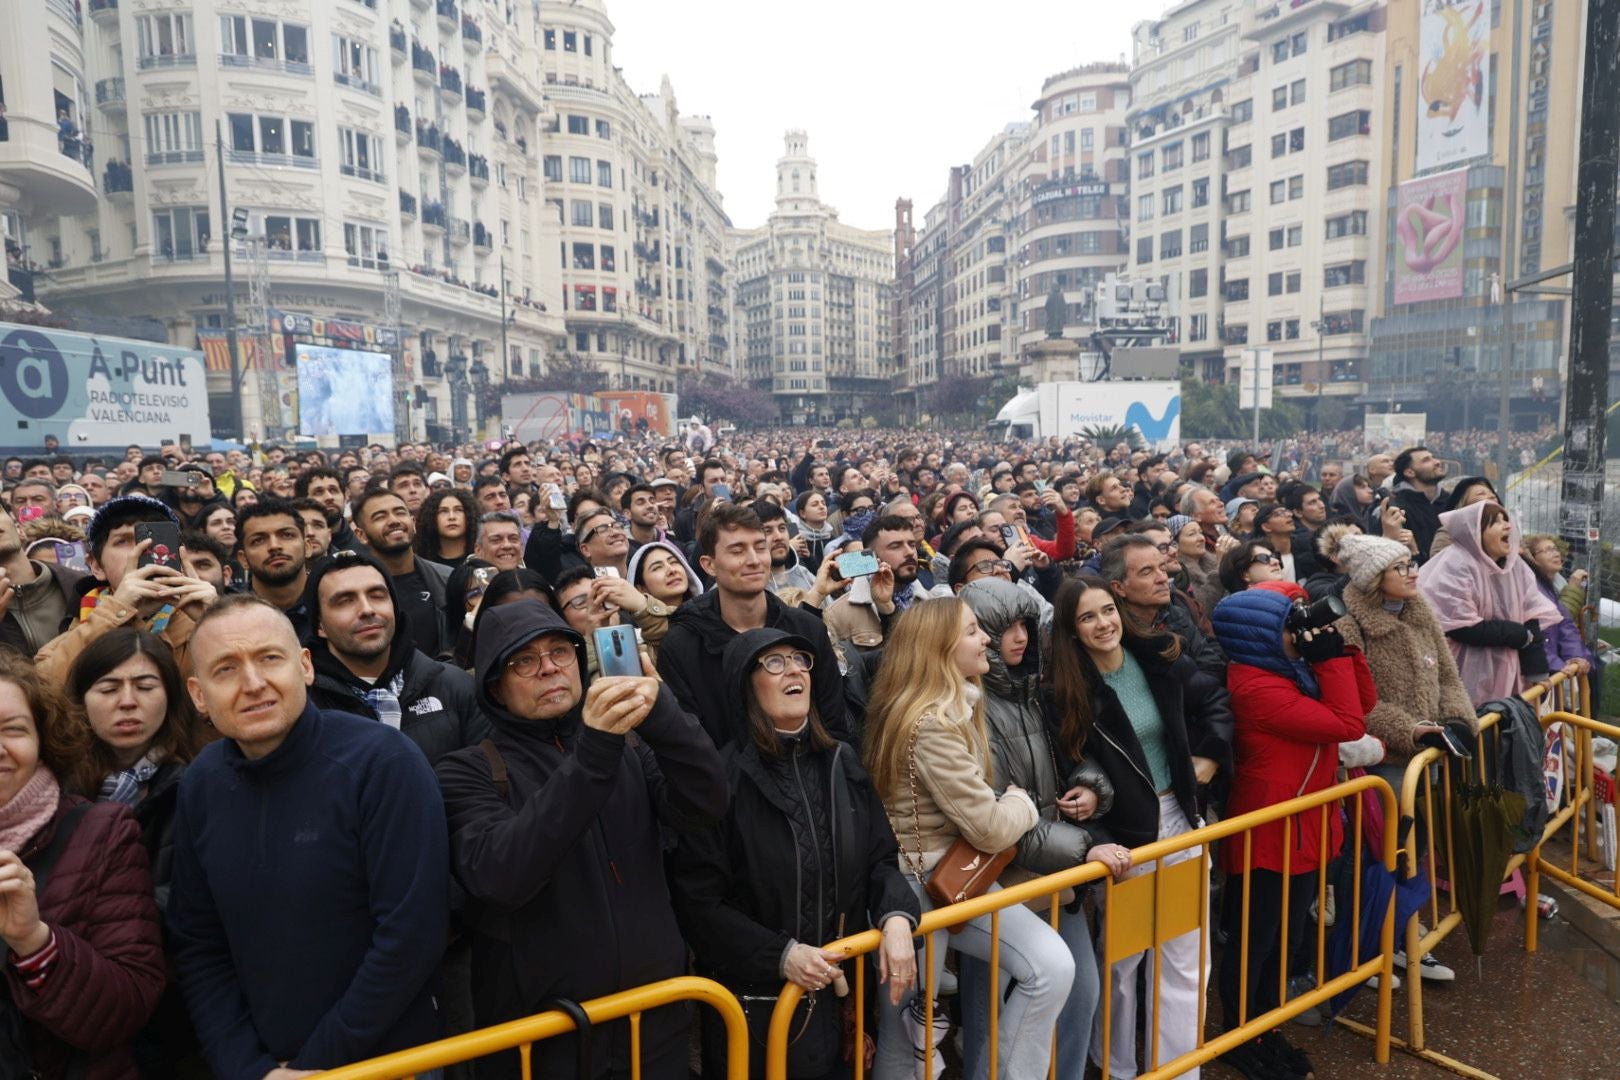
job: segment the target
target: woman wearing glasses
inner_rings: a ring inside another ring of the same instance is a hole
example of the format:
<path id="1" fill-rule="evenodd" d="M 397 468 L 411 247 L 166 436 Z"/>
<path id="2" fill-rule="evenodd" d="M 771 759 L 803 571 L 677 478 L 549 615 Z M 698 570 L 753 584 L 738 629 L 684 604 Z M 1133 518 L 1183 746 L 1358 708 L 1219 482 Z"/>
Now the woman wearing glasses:
<path id="1" fill-rule="evenodd" d="M 1283 579 L 1283 568 L 1281 560 L 1269 544 L 1263 540 L 1247 540 L 1227 552 L 1221 559 L 1218 574 L 1220 582 L 1228 595 L 1241 592 L 1258 583 Z"/>
<path id="2" fill-rule="evenodd" d="M 836 983 L 846 977 L 839 958 L 818 946 L 875 927 L 884 937 L 877 958 L 881 994 L 898 1003 L 916 979 L 912 933 L 920 914 L 917 900 L 900 872 L 896 840 L 879 799 L 853 748 L 830 737 L 816 715 L 811 690 L 812 648 L 805 638 L 767 627 L 736 636 L 726 648 L 722 661 L 723 677 L 749 736 L 727 759 L 730 811 L 714 828 L 683 834 L 674 859 L 673 883 L 676 912 L 700 974 L 716 978 L 740 997 L 749 1021 L 753 1072 L 762 1075 L 766 1030 L 784 980 L 806 991 L 790 1030 L 788 1076 L 810 1078 L 840 1071 L 843 1014 Z M 703 1011 L 704 1075 L 723 1075 L 726 1061 L 724 1030 L 713 1010 Z"/>

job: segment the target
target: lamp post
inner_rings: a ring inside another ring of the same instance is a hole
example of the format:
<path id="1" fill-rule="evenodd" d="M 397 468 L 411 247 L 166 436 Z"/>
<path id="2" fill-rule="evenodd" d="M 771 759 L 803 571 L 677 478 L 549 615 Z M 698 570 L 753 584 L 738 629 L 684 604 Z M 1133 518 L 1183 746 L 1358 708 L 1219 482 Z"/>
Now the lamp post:
<path id="1" fill-rule="evenodd" d="M 474 395 L 474 412 L 477 429 L 481 433 L 485 426 L 487 414 L 485 394 L 490 382 L 490 369 L 481 358 L 474 360 L 469 371 Z"/>
<path id="2" fill-rule="evenodd" d="M 230 385 L 234 425 L 237 438 L 245 442 L 246 438 L 241 391 L 241 373 L 234 298 L 234 284 L 231 254 L 232 240 L 236 238 L 237 228 L 231 215 L 225 187 L 224 146 L 220 121 L 216 119 L 216 158 L 221 220 L 233 220 L 232 232 L 223 242 L 223 268 L 225 292 L 225 319 L 230 368 Z M 241 230 L 245 234 L 245 213 Z"/>

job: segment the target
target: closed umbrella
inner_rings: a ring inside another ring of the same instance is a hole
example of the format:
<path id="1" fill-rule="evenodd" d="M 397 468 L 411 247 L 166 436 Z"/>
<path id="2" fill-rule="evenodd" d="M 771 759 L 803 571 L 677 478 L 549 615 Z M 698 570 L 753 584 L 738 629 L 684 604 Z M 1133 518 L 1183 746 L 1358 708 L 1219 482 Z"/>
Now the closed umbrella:
<path id="1" fill-rule="evenodd" d="M 1369 847 L 1363 854 L 1361 881 L 1361 908 L 1359 924 L 1359 956 L 1352 959 L 1352 921 L 1341 917 L 1336 923 L 1327 943 L 1327 978 L 1335 978 L 1379 954 L 1382 930 L 1392 892 L 1395 898 L 1394 918 L 1397 934 L 1429 899 L 1431 888 L 1426 874 L 1421 872 L 1411 877 L 1406 876 L 1404 849 L 1398 857 L 1396 870 L 1392 872 L 1383 866 Z M 1344 859 L 1336 886 L 1341 898 L 1351 896 L 1354 872 L 1349 859 Z M 1331 1016 L 1341 1013 L 1364 984 L 1357 985 L 1334 996 L 1329 1003 Z M 1409 816 L 1400 822 L 1403 839 L 1413 820 Z"/>
<path id="2" fill-rule="evenodd" d="M 1449 871 L 1454 898 L 1465 925 L 1475 957 L 1481 957 L 1496 908 L 1506 867 L 1514 852 L 1515 830 L 1526 814 L 1524 797 L 1495 785 L 1464 783 L 1454 786 L 1452 797 L 1453 849 Z"/>

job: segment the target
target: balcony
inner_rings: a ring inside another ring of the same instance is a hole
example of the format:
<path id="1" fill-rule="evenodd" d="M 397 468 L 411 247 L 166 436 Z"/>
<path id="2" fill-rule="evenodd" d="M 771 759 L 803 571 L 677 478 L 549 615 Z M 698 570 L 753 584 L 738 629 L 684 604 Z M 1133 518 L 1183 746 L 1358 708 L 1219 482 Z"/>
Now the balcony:
<path id="1" fill-rule="evenodd" d="M 399 208 L 402 216 L 413 219 L 417 218 L 418 206 L 416 197 L 402 188 L 399 192 Z"/>
<path id="2" fill-rule="evenodd" d="M 428 124 L 418 120 L 416 124 L 416 139 L 419 153 L 430 153 L 442 155 L 443 151 L 443 136 L 440 130 L 436 125 Z"/>
<path id="3" fill-rule="evenodd" d="M 471 242 L 471 225 L 467 220 L 451 216 L 448 220 L 448 230 L 453 244 L 464 245 Z"/>
<path id="4" fill-rule="evenodd" d="M 165 53 L 144 55 L 139 58 L 138 65 L 141 70 L 149 70 L 173 68 L 194 68 L 196 64 L 196 55 L 193 51 L 184 53 Z"/>
<path id="5" fill-rule="evenodd" d="M 481 221 L 474 223 L 473 232 L 473 240 L 474 246 L 488 251 L 493 249 L 493 235 Z"/>
<path id="6" fill-rule="evenodd" d="M 476 53 L 482 50 L 483 36 L 480 25 L 474 20 L 463 13 L 460 22 L 463 44 L 468 51 Z"/>
<path id="7" fill-rule="evenodd" d="M 478 119 L 482 119 L 486 113 L 487 98 L 485 91 L 468 85 L 465 91 L 465 105 L 469 114 L 477 113 Z"/>
<path id="8" fill-rule="evenodd" d="M 436 11 L 441 28 L 446 33 L 453 33 L 457 27 L 459 20 L 455 0 L 437 0 Z"/>
<path id="9" fill-rule="evenodd" d="M 431 202 L 423 204 L 421 220 L 423 227 L 442 233 L 445 229 L 447 216 L 443 204 L 439 202 Z"/>
<path id="10" fill-rule="evenodd" d="M 390 26 L 389 36 L 390 48 L 392 52 L 398 55 L 402 60 L 409 55 L 409 40 L 405 28 L 397 21 Z"/>
<path id="11" fill-rule="evenodd" d="M 112 159 L 105 165 L 102 181 L 102 190 L 112 201 L 127 202 L 129 196 L 133 191 L 133 179 L 131 167 L 127 163 Z M 113 196 L 125 196 L 114 200 Z"/>
<path id="12" fill-rule="evenodd" d="M 124 77 L 112 77 L 98 80 L 96 84 L 96 102 L 99 107 L 109 112 L 117 113 L 123 111 L 126 102 Z"/>
<path id="13" fill-rule="evenodd" d="M 395 109 L 395 124 L 396 136 L 400 142 L 407 142 L 412 138 L 413 128 L 411 115 L 408 107 L 400 103 Z"/>
<path id="14" fill-rule="evenodd" d="M 463 85 L 461 74 L 456 68 L 450 65 L 440 65 L 438 70 L 440 90 L 445 93 L 458 98 L 462 95 Z"/>
<path id="15" fill-rule="evenodd" d="M 462 143 L 447 135 L 442 139 L 442 151 L 446 166 L 458 174 L 465 172 L 467 159 Z"/>
<path id="16" fill-rule="evenodd" d="M 418 81 L 422 82 L 426 85 L 432 85 L 437 71 L 437 64 L 431 51 L 422 46 L 419 41 L 413 40 L 411 44 L 411 61 L 414 75 Z"/>
<path id="17" fill-rule="evenodd" d="M 487 158 L 478 154 L 470 154 L 467 161 L 468 171 L 473 182 L 480 187 L 488 185 L 490 177 L 490 171 Z"/>
<path id="18" fill-rule="evenodd" d="M 538 111 L 544 108 L 545 102 L 542 92 L 527 72 L 500 53 L 492 50 L 485 54 L 485 69 L 491 85 L 512 96 L 518 104 L 532 111 Z"/>
<path id="19" fill-rule="evenodd" d="M 427 10 L 433 6 L 433 0 L 410 0 L 412 6 Z"/>
<path id="20" fill-rule="evenodd" d="M 116 26 L 118 11 L 118 0 L 89 0 L 88 6 L 91 17 L 99 23 L 109 23 Z"/>

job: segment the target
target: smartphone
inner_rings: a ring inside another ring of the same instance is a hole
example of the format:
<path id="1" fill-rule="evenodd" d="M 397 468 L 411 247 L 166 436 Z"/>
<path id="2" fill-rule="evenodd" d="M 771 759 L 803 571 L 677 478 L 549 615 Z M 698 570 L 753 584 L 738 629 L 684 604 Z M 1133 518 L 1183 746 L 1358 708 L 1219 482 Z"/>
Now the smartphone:
<path id="1" fill-rule="evenodd" d="M 153 541 L 138 559 L 138 567 L 156 564 L 166 566 L 176 570 L 182 570 L 180 555 L 180 537 L 178 527 L 170 522 L 140 522 L 135 524 L 135 540 L 137 544 L 149 539 Z"/>
<path id="2" fill-rule="evenodd" d="M 30 522 L 44 517 L 46 512 L 44 508 L 36 505 L 28 505 L 18 509 L 15 516 L 19 524 Z"/>
<path id="3" fill-rule="evenodd" d="M 182 471 L 164 470 L 159 481 L 161 486 L 172 487 L 194 487 L 199 485 L 201 478 L 200 474 L 190 471 Z"/>
<path id="4" fill-rule="evenodd" d="M 560 487 L 553 485 L 548 485 L 549 492 L 547 498 L 547 505 L 552 509 L 560 511 L 565 510 L 567 505 L 567 500 Z"/>
<path id="5" fill-rule="evenodd" d="M 1048 483 L 1044 480 L 1038 479 L 1034 481 L 1035 489 L 1038 494 L 1044 495 L 1048 488 Z"/>
<path id="6" fill-rule="evenodd" d="M 714 485 L 712 490 L 714 499 L 720 500 L 731 501 L 732 493 L 730 486 L 724 483 L 719 483 Z"/>
<path id="7" fill-rule="evenodd" d="M 88 573 L 89 571 L 86 558 L 86 545 L 84 541 L 77 541 L 68 543 L 58 542 L 53 545 L 56 558 L 56 565 Z"/>
<path id="8" fill-rule="evenodd" d="M 639 677 L 643 674 L 634 631 L 632 627 L 619 625 L 599 628 L 592 632 L 600 670 L 603 676 L 624 676 Z"/>
<path id="9" fill-rule="evenodd" d="M 834 561 L 841 578 L 846 580 L 875 574 L 879 567 L 876 555 L 868 552 L 850 552 L 839 554 Z"/>
<path id="10" fill-rule="evenodd" d="M 1003 524 L 999 530 L 1004 547 L 1009 550 L 1022 542 L 1022 537 L 1017 526 L 1010 524 Z"/>
<path id="11" fill-rule="evenodd" d="M 620 578 L 619 570 L 612 566 L 600 566 L 593 568 L 594 576 L 598 578 Z"/>

